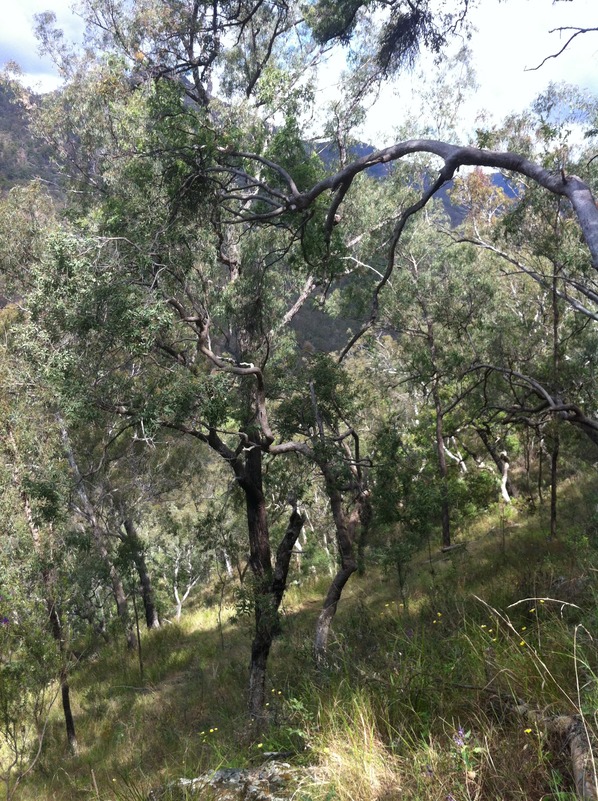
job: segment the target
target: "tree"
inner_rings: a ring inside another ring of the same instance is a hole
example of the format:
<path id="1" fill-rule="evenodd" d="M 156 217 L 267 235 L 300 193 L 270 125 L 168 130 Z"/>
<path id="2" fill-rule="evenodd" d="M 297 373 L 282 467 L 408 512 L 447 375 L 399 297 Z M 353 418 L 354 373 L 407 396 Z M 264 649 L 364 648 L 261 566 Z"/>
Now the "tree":
<path id="1" fill-rule="evenodd" d="M 299 98 L 309 97 L 310 85 L 296 78 L 309 73 L 320 52 L 294 4 L 160 6 L 148 11 L 103 1 L 83 4 L 100 57 L 70 55 L 47 25 L 41 34 L 60 60 L 70 81 L 64 91 L 47 104 L 43 128 L 79 193 L 61 230 L 48 238 L 43 266 L 33 265 L 28 330 L 48 381 L 59 387 L 65 407 L 82 419 L 97 407 L 126 420 L 125 430 L 150 443 L 162 427 L 193 437 L 217 455 L 244 497 L 255 595 L 255 629 L 250 680 L 250 710 L 261 715 L 267 657 L 278 626 L 277 616 L 293 546 L 303 522 L 294 506 L 273 566 L 265 484 L 269 460 L 291 453 L 311 456 L 306 439 L 280 441 L 271 412 L 286 388 L 280 378 L 293 362 L 294 341 L 287 329 L 308 298 L 346 272 L 364 232 L 354 235 L 351 210 L 360 175 L 373 166 L 387 166 L 417 153 L 441 160 L 438 177 L 418 187 L 415 199 L 384 218 L 380 278 L 371 292 L 371 313 L 339 354 L 340 362 L 378 319 L 381 296 L 396 266 L 398 248 L 410 220 L 462 166 L 485 166 L 525 175 L 553 195 L 567 198 L 598 269 L 598 214 L 589 182 L 516 153 L 458 146 L 436 140 L 412 139 L 344 164 L 331 176 L 304 143 Z M 410 20 L 402 27 L 399 15 L 387 30 L 389 69 L 403 29 L 408 42 L 427 36 L 433 47 L 443 44 L 426 3 L 409 5 Z M 209 81 L 226 68 L 226 104 L 211 95 Z M 340 31 L 348 31 L 354 18 L 343 5 Z M 238 38 L 234 53 L 224 45 L 233 34 Z M 445 34 L 458 19 L 446 20 Z M 317 393 L 312 408 L 322 405 Z"/>

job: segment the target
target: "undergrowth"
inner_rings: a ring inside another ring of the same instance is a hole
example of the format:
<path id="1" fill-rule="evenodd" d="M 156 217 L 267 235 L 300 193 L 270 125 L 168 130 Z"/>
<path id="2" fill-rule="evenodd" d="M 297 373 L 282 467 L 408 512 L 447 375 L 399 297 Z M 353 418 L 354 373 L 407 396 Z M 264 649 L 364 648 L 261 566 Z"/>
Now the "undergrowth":
<path id="1" fill-rule="evenodd" d="M 144 671 L 142 677 L 137 659 L 115 644 L 84 653 L 72 672 L 71 685 L 81 750 L 77 757 L 67 756 L 59 710 L 56 706 L 39 764 L 22 788 L 21 799 L 133 801 L 147 797 L 149 789 L 220 767 L 259 765 L 267 752 L 283 752 L 292 762 L 319 766 L 318 779 L 301 787 L 302 801 L 366 801 L 440 799 L 448 801 L 573 798 L 570 768 L 564 747 L 520 712 L 527 706 L 548 714 L 581 715 L 588 729 L 596 730 L 598 653 L 596 647 L 598 555 L 588 522 L 579 514 L 579 498 L 561 499 L 560 538 L 550 543 L 543 515 L 514 511 L 506 522 L 500 510 L 476 524 L 475 539 L 448 557 L 418 555 L 408 576 L 407 593 L 400 592 L 396 575 L 373 570 L 350 581 L 335 621 L 328 665 L 315 670 L 310 641 L 327 579 L 292 588 L 285 599 L 283 632 L 270 654 L 267 725 L 258 730 L 246 719 L 245 698 L 251 622 L 236 618 L 232 603 L 219 613 L 205 590 L 179 624 L 167 624 L 143 637 Z"/>

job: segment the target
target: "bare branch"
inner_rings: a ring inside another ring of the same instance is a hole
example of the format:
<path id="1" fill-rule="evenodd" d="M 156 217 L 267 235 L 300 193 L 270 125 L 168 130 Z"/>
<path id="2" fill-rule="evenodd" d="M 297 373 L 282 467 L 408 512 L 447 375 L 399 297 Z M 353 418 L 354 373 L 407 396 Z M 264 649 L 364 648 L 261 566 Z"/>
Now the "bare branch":
<path id="1" fill-rule="evenodd" d="M 532 68 L 526 68 L 525 71 L 534 71 L 538 70 L 549 60 L 558 58 L 569 46 L 575 38 L 581 34 L 584 34 L 590 32 L 598 32 L 598 28 L 580 28 L 569 26 L 560 27 L 550 30 L 549 33 L 568 31 L 570 30 L 574 31 L 559 51 L 544 58 L 540 64 Z"/>

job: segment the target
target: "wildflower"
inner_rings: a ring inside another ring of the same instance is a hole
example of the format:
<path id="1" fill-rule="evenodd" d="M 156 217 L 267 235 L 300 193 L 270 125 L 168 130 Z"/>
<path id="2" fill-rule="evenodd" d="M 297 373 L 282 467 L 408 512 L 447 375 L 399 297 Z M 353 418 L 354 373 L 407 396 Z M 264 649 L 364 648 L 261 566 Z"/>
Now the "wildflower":
<path id="1" fill-rule="evenodd" d="M 493 642 L 496 642 L 497 640 L 497 638 L 495 637 L 493 638 L 491 638 L 492 643 Z"/>
<path id="2" fill-rule="evenodd" d="M 442 617 L 442 613 L 441 612 L 437 612 L 437 616 L 438 618 Z"/>
<path id="3" fill-rule="evenodd" d="M 526 728 L 524 731 L 524 733 L 529 734 L 533 733 L 531 728 Z"/>
<path id="4" fill-rule="evenodd" d="M 212 728 L 210 728 L 209 732 L 212 733 L 214 732 L 214 729 Z"/>
<path id="5" fill-rule="evenodd" d="M 258 743 L 256 747 L 260 749 L 263 748 L 263 743 L 259 742 L 261 743 Z"/>
<path id="6" fill-rule="evenodd" d="M 391 604 L 387 603 L 386 602 L 385 607 L 389 607 L 390 605 Z"/>
<path id="7" fill-rule="evenodd" d="M 540 599 L 539 603 L 542 604 L 546 603 L 545 602 L 544 599 Z"/>
<path id="8" fill-rule="evenodd" d="M 271 704 L 268 702 L 264 705 L 267 707 Z"/>
<path id="9" fill-rule="evenodd" d="M 206 734 L 205 730 L 200 732 L 200 736 L 204 736 Z"/>
<path id="10" fill-rule="evenodd" d="M 526 630 L 528 628 L 525 626 L 524 625 L 521 629 L 522 632 Z"/>
<path id="11" fill-rule="evenodd" d="M 453 736 L 453 740 L 456 745 L 460 748 L 465 747 L 465 732 L 461 726 Z"/>
<path id="12" fill-rule="evenodd" d="M 433 624 L 436 625 L 438 621 L 437 620 L 433 620 Z"/>
<path id="13" fill-rule="evenodd" d="M 535 613 L 536 609 L 534 606 L 533 608 L 529 609 L 529 613 Z"/>
<path id="14" fill-rule="evenodd" d="M 10 622 L 8 617 L 5 616 L 0 619 L 0 624 L 3 625 L 8 625 L 9 623 Z"/>
<path id="15" fill-rule="evenodd" d="M 483 629 L 487 628 L 486 624 L 482 624 L 481 627 Z"/>
<path id="16" fill-rule="evenodd" d="M 279 690 L 277 694 L 279 695 L 282 695 L 282 692 L 280 691 Z"/>
<path id="17" fill-rule="evenodd" d="M 488 633 L 492 633 L 494 631 L 492 630 L 494 629 L 490 628 L 488 629 Z"/>
<path id="18" fill-rule="evenodd" d="M 521 640 L 519 644 L 522 647 L 526 645 L 526 642 L 523 640 Z"/>

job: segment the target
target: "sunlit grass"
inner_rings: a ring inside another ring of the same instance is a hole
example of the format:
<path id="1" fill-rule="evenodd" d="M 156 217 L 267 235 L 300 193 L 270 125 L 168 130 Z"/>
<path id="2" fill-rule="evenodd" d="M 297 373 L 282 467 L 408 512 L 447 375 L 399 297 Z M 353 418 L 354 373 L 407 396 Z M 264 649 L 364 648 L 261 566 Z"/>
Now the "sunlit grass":
<path id="1" fill-rule="evenodd" d="M 594 728 L 593 712 L 598 704 L 598 654 L 591 634 L 598 628 L 598 574 L 591 567 L 596 555 L 585 532 L 590 509 L 582 507 L 590 487 L 571 482 L 563 487 L 560 518 L 561 538 L 548 543 L 546 517 L 515 509 L 507 522 L 500 507 L 466 531 L 467 547 L 448 555 L 419 553 L 408 576 L 405 602 L 401 601 L 396 574 L 371 568 L 364 577 L 354 576 L 348 584 L 334 624 L 329 668 L 316 670 L 312 657 L 313 628 L 330 577 L 310 578 L 291 585 L 283 603 L 283 633 L 272 649 L 269 667 L 268 704 L 269 725 L 257 731 L 247 720 L 245 699 L 252 620 L 235 617 L 234 598 L 228 595 L 223 606 L 209 588 L 198 596 L 179 622 L 142 635 L 143 676 L 135 654 L 127 654 L 119 642 L 84 655 L 70 677 L 80 746 L 78 758 L 67 755 L 59 707 L 54 710 L 42 760 L 20 795 L 24 801 L 42 798 L 129 801 L 145 797 L 149 788 L 219 767 L 258 765 L 266 751 L 294 753 L 293 761 L 319 766 L 318 781 L 302 788 L 302 797 L 323 801 L 335 797 L 348 801 L 447 799 L 461 800 L 554 797 L 572 787 L 567 762 L 560 745 L 516 711 L 521 701 L 550 714 L 583 713 L 589 727 Z"/>

